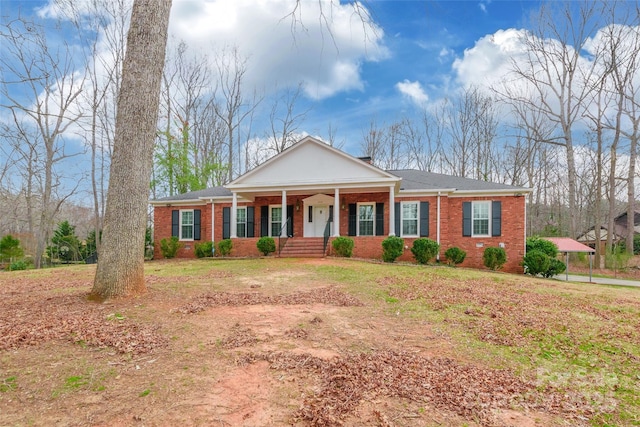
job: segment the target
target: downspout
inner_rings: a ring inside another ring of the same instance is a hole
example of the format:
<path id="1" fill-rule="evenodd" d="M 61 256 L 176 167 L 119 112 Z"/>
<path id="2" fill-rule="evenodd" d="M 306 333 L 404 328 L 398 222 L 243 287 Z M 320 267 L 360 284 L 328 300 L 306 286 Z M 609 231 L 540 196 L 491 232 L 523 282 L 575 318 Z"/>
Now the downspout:
<path id="1" fill-rule="evenodd" d="M 441 193 L 439 190 L 437 197 L 437 221 L 436 240 L 439 246 L 440 244 L 440 237 L 441 229 L 440 231 L 441 213 Z M 440 251 L 436 256 L 436 259 L 439 263 L 440 259 Z"/>

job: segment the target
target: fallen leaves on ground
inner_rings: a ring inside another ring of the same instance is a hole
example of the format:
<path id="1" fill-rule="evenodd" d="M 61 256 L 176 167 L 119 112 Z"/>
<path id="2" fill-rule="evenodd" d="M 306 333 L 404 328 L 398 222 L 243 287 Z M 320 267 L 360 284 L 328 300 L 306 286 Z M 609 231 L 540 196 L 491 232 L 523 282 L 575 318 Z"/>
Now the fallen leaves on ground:
<path id="1" fill-rule="evenodd" d="M 383 350 L 370 353 L 352 353 L 326 360 L 308 355 L 283 352 L 253 353 L 240 355 L 237 360 L 238 365 L 264 360 L 269 362 L 271 369 L 288 371 L 295 370 L 309 371 L 317 375 L 319 383 L 316 393 L 304 399 L 303 403 L 295 417 L 314 426 L 342 426 L 346 417 L 354 412 L 361 403 L 374 401 L 379 398 L 392 397 L 406 399 L 455 413 L 468 419 L 478 419 L 483 426 L 504 425 L 496 415 L 496 410 L 518 407 L 527 410 L 539 410 L 560 415 L 564 418 L 578 420 L 592 413 L 587 401 L 569 402 L 564 394 L 551 390 L 537 390 L 534 383 L 517 377 L 507 370 L 490 369 L 461 364 L 449 358 L 429 358 L 414 353 Z M 375 414 L 382 420 L 385 414 Z"/>
<path id="2" fill-rule="evenodd" d="M 266 305 L 294 305 L 313 304 L 320 303 L 330 305 L 346 307 L 347 306 L 362 306 L 363 304 L 356 298 L 350 295 L 340 291 L 334 287 L 323 287 L 305 291 L 299 291 L 291 294 L 271 295 L 267 295 L 256 292 L 221 292 L 209 293 L 195 297 L 191 302 L 175 310 L 176 311 L 185 314 L 199 313 L 209 307 L 218 306 Z"/>

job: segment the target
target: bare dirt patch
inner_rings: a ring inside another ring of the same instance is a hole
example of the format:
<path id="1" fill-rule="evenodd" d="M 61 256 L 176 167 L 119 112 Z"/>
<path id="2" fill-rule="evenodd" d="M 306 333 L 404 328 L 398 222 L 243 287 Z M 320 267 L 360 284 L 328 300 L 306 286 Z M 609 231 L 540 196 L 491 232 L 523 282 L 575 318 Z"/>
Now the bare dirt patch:
<path id="1" fill-rule="evenodd" d="M 135 426 L 196 425 L 246 426 L 323 426 L 540 425 L 584 425 L 591 414 L 586 406 L 568 406 L 560 390 L 540 389 L 527 376 L 460 358 L 446 336 L 434 331 L 430 323 L 384 309 L 379 300 L 352 295 L 339 283 L 319 283 L 310 267 L 332 265 L 329 259 L 317 264 L 302 261 L 298 270 L 283 271 L 276 282 L 264 281 L 259 272 L 243 273 L 236 263 L 230 272 L 213 265 L 197 264 L 205 270 L 188 278 L 189 285 L 175 289 L 180 275 L 160 274 L 169 263 L 151 263 L 148 267 L 159 274 L 147 274 L 148 294 L 136 299 L 97 305 L 86 300 L 94 270 L 90 267 L 33 276 L 14 273 L 0 276 L 0 413 L 6 425 Z M 492 319 L 490 313 L 508 309 L 508 295 L 499 296 L 507 299 L 502 306 L 488 302 L 480 317 Z M 383 277 L 376 286 L 409 300 L 414 297 L 391 287 Z M 441 304 L 454 304 L 459 296 L 449 294 Z M 414 285 L 414 293 L 428 292 Z"/>

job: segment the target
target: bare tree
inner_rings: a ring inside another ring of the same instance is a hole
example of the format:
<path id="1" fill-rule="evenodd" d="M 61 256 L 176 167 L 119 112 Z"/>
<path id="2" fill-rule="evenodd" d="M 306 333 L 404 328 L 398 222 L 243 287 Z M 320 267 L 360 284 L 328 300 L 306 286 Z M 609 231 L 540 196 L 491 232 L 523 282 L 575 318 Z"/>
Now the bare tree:
<path id="1" fill-rule="evenodd" d="M 272 144 L 271 148 L 274 154 L 280 153 L 293 144 L 298 140 L 300 135 L 299 128 L 310 109 L 306 109 L 302 111 L 297 111 L 296 106 L 302 94 L 303 87 L 300 82 L 295 90 L 288 88 L 284 90 L 282 94 L 275 99 L 272 105 L 269 117 L 270 128 L 266 136 L 268 141 Z"/>
<path id="2" fill-rule="evenodd" d="M 146 289 L 144 281 L 144 248 L 147 219 L 147 204 L 158 113 L 160 86 L 166 46 L 171 1 L 135 0 L 133 5 L 125 59 L 123 64 L 122 85 L 119 93 L 113 154 L 111 164 L 109 186 L 103 233 L 103 249 L 98 264 L 93 288 L 90 297 L 96 301 L 145 293 Z"/>
<path id="3" fill-rule="evenodd" d="M 567 195 L 569 211 L 576 212 L 576 165 L 574 149 L 573 132 L 575 125 L 582 117 L 590 88 L 585 83 L 593 69 L 586 68 L 581 56 L 585 44 L 598 24 L 597 17 L 599 12 L 595 3 L 588 1 L 580 2 L 546 3 L 541 6 L 533 31 L 523 33 L 522 41 L 526 49 L 524 57 L 512 62 L 512 73 L 515 78 L 528 84 L 527 90 L 519 91 L 508 85 L 495 89 L 511 104 L 518 102 L 527 104 L 530 110 L 537 110 L 558 128 L 555 136 L 541 141 L 563 147 L 566 153 L 568 190 Z M 569 229 L 571 237 L 577 237 L 577 219 L 571 215 Z"/>
<path id="4" fill-rule="evenodd" d="M 3 77 L 2 86 L 2 107 L 10 111 L 12 123 L 5 125 L 5 134 L 10 134 L 25 173 L 24 181 L 30 222 L 36 211 L 40 214 L 36 224 L 30 223 L 29 231 L 36 235 L 35 268 L 41 267 L 44 251 L 53 225 L 53 219 L 62 202 L 77 190 L 77 184 L 71 188 L 61 185 L 61 177 L 56 168 L 71 156 L 79 154 L 66 151 L 65 134 L 81 117 L 76 104 L 78 96 L 82 93 L 86 77 L 75 70 L 71 47 L 65 44 L 61 49 L 50 49 L 44 29 L 33 22 L 18 19 L 3 25 L 0 37 L 8 54 L 0 59 Z"/>

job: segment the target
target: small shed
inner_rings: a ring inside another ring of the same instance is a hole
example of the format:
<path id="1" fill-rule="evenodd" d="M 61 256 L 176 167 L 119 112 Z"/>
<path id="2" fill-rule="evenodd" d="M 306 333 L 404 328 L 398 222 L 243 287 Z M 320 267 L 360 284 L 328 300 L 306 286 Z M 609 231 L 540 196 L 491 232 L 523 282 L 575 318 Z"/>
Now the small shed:
<path id="1" fill-rule="evenodd" d="M 564 237 L 545 237 L 544 239 L 552 242 L 557 245 L 559 252 L 563 253 L 565 254 L 566 274 L 566 278 L 568 281 L 569 267 L 569 253 L 589 253 L 589 281 L 592 281 L 593 254 L 595 253 L 595 249 L 592 248 L 573 239 Z"/>

